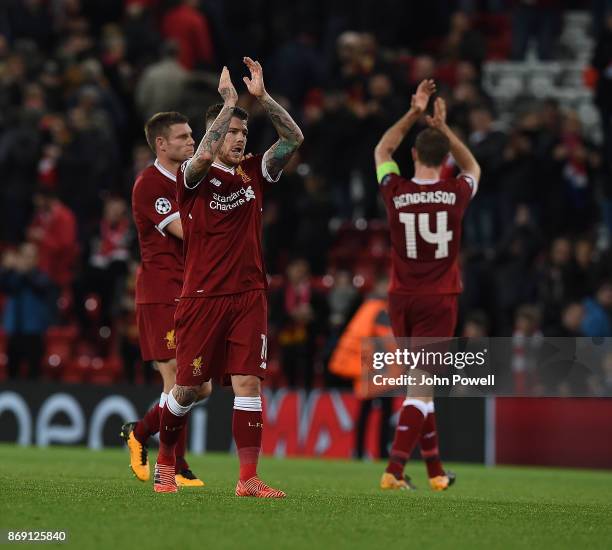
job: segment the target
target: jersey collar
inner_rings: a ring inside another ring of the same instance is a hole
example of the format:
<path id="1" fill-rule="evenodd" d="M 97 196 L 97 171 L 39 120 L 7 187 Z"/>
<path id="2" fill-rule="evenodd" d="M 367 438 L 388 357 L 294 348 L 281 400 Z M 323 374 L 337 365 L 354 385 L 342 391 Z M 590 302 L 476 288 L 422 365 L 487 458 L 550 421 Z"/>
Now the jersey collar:
<path id="1" fill-rule="evenodd" d="M 430 185 L 438 183 L 441 180 L 437 179 L 429 179 L 413 178 L 412 181 L 417 184 L 424 185 Z"/>
<path id="2" fill-rule="evenodd" d="M 212 166 L 228 173 L 230 173 L 235 176 L 235 168 L 233 167 L 229 167 L 219 162 L 213 162 Z"/>
<path id="3" fill-rule="evenodd" d="M 163 175 L 170 179 L 176 183 L 176 175 L 171 172 L 162 166 L 158 159 L 155 159 L 154 164 L 155 168 Z"/>

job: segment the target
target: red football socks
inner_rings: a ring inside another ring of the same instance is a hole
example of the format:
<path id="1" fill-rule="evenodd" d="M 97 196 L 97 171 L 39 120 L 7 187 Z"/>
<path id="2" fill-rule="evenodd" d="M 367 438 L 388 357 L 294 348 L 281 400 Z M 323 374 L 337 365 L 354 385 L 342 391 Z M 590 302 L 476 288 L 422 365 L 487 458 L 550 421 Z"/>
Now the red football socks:
<path id="1" fill-rule="evenodd" d="M 435 413 L 433 409 L 433 401 L 422 426 L 420 438 L 421 456 L 425 462 L 429 478 L 446 475 L 440 460 L 438 442 L 438 437 L 436 425 Z"/>
<path id="2" fill-rule="evenodd" d="M 146 413 L 142 419 L 138 421 L 134 429 L 134 436 L 141 444 L 146 445 L 149 438 L 150 437 L 159 431 L 161 412 L 160 405 L 156 404 Z"/>
<path id="3" fill-rule="evenodd" d="M 169 408 L 167 403 L 161 414 L 159 438 L 160 436 L 160 446 L 157 461 L 160 464 L 170 465 L 175 466 L 175 448 L 187 422 L 187 413 L 181 416 L 175 415 Z"/>
<path id="4" fill-rule="evenodd" d="M 181 432 L 175 448 L 175 455 L 176 457 L 175 470 L 178 474 L 181 470 L 189 468 L 187 462 L 185 458 L 188 433 L 188 425 L 187 420 L 184 427 Z M 185 415 L 188 419 L 189 414 Z"/>
<path id="5" fill-rule="evenodd" d="M 386 472 L 391 473 L 398 479 L 403 478 L 404 467 L 410 456 L 420 436 L 425 417 L 427 410 L 425 402 L 413 399 L 407 399 L 402 407 L 397 425 Z"/>
<path id="6" fill-rule="evenodd" d="M 261 410 L 243 410 L 234 408 L 233 415 L 232 430 L 236 445 L 240 466 L 240 480 L 245 481 L 257 475 L 257 465 L 261 447 L 263 420 Z M 241 398 L 244 399 L 255 399 L 259 400 L 259 406 L 261 409 L 261 403 L 260 398 Z"/>

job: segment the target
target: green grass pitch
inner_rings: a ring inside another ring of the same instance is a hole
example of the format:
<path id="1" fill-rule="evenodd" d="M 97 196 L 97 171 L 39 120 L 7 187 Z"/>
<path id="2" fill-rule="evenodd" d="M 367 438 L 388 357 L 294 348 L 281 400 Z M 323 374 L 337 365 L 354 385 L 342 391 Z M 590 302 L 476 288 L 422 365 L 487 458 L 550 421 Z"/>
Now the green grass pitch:
<path id="1" fill-rule="evenodd" d="M 289 493 L 285 501 L 234 497 L 237 458 L 220 454 L 190 457 L 192 469 L 208 482 L 204 489 L 181 489 L 178 494 L 155 495 L 150 484 L 136 481 L 127 467 L 127 452 L 119 449 L 96 452 L 81 448 L 23 448 L 0 444 L 0 529 L 69 530 L 69 541 L 57 546 L 119 550 L 123 548 L 160 549 L 339 548 L 417 548 L 425 550 L 436 548 L 612 548 L 612 472 L 450 465 L 458 475 L 457 485 L 444 493 L 432 493 L 427 487 L 423 464 L 411 463 L 408 469 L 420 489 L 416 492 L 382 492 L 377 487 L 382 463 L 292 459 L 263 459 L 259 470 L 263 479 Z"/>

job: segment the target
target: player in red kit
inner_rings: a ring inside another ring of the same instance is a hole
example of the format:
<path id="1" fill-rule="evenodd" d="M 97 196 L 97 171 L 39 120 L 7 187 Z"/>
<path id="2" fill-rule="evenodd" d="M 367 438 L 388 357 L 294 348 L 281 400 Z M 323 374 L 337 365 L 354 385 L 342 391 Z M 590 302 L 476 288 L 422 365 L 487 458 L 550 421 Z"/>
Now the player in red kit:
<path id="1" fill-rule="evenodd" d="M 154 164 L 148 167 L 137 177 L 132 194 L 133 215 L 138 234 L 141 254 L 141 262 L 136 279 L 136 312 L 142 358 L 146 361 L 153 361 L 162 376 L 164 387 L 159 402 L 140 421 L 124 424 L 121 434 L 130 450 L 130 467 L 138 479 L 145 481 L 150 478 L 147 445 L 148 438 L 159 431 L 161 411 L 166 403 L 167 394 L 175 384 L 176 368 L 176 340 L 174 326 L 174 316 L 183 281 L 183 231 L 176 199 L 176 172 L 179 166 L 193 155 L 195 142 L 187 118 L 176 112 L 162 112 L 153 116 L 145 125 L 145 134 L 150 147 L 156 155 Z M 204 486 L 203 482 L 192 473 L 185 459 L 187 430 L 183 430 L 175 450 L 176 454 L 175 475 L 177 483 L 182 486 Z M 208 383 L 200 387 L 199 398 L 204 398 L 210 394 L 212 384 Z"/>
<path id="2" fill-rule="evenodd" d="M 266 186 L 278 181 L 283 168 L 303 140 L 302 132 L 285 110 L 269 96 L 265 90 L 261 65 L 246 56 L 244 62 L 251 74 L 243 79 L 249 91 L 267 112 L 279 135 L 278 141 L 263 154 L 242 160 L 248 133 L 246 111 L 236 107 L 237 95 L 226 67 L 222 70 L 218 90 L 225 103 L 209 108 L 207 115 L 207 131 L 192 159 L 182 165 L 177 175 L 178 202 L 184 233 L 185 273 L 181 297 L 175 318 L 177 345 L 177 379 L 162 413 L 160 435 L 160 451 L 155 469 L 155 492 L 176 492 L 174 474 L 175 447 L 188 413 L 202 384 L 214 378 L 231 383 L 235 395 L 232 429 L 240 465 L 240 472 L 235 494 L 239 496 L 282 498 L 286 493 L 268 486 L 257 477 L 257 464 L 260 452 L 263 425 L 262 418 L 261 381 L 266 373 L 267 331 L 266 277 L 261 242 L 263 191 Z"/>
<path id="3" fill-rule="evenodd" d="M 377 177 L 387 212 L 392 242 L 392 269 L 389 293 L 389 310 L 394 337 L 450 337 L 454 335 L 457 317 L 457 298 L 462 289 L 457 258 L 460 248 L 462 218 L 469 203 L 476 193 L 480 174 L 480 167 L 471 153 L 446 124 L 446 107 L 443 99 L 436 98 L 433 117 L 425 117 L 429 127 L 418 134 L 412 152 L 415 168 L 414 178 L 403 178 L 392 156 L 409 130 L 423 114 L 436 87 L 432 79 L 421 82 L 412 100 L 410 110 L 383 135 L 375 150 Z M 454 481 L 454 474 L 444 471 L 440 460 L 432 388 L 410 387 L 400 413 L 388 465 L 380 483 L 382 489 L 413 489 L 409 478 L 404 475 L 404 467 L 418 441 L 427 467 L 430 487 L 435 490 L 446 490 Z M 442 166 L 449 151 L 462 171 L 458 178 L 440 179 Z M 418 380 L 422 371 L 414 370 Z"/>

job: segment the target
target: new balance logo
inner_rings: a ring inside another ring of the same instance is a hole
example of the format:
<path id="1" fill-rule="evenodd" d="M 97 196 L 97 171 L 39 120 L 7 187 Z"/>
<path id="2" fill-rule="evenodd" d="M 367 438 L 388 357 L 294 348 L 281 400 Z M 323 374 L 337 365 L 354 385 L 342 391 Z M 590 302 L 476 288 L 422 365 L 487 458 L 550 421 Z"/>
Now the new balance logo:
<path id="1" fill-rule="evenodd" d="M 216 178 L 212 178 L 209 182 L 218 187 L 222 185 L 222 182 Z"/>
<path id="2" fill-rule="evenodd" d="M 250 185 L 245 191 L 245 198 L 247 202 L 256 198 L 255 193 Z"/>

